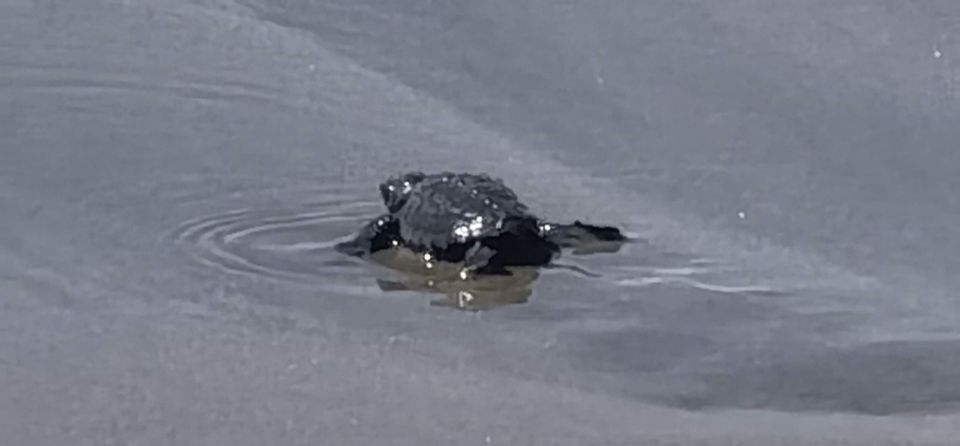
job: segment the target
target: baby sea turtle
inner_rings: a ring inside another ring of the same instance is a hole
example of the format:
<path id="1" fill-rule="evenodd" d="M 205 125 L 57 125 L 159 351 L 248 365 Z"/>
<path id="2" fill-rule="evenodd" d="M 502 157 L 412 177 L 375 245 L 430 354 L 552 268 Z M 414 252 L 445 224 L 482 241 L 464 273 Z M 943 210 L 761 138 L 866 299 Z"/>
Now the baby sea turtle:
<path id="1" fill-rule="evenodd" d="M 560 253 L 560 249 L 591 242 L 621 242 L 627 239 L 616 227 L 590 225 L 577 221 L 570 224 L 547 223 L 530 213 L 514 192 L 501 181 L 484 174 L 446 172 L 434 174 L 412 172 L 387 179 L 379 187 L 387 212 L 366 224 L 353 239 L 336 245 L 337 251 L 354 256 L 363 256 L 394 247 L 406 247 L 422 256 L 428 267 L 435 261 L 462 263 L 461 278 L 466 279 L 470 273 L 491 274 L 510 274 L 505 268 L 512 266 L 545 266 Z"/>

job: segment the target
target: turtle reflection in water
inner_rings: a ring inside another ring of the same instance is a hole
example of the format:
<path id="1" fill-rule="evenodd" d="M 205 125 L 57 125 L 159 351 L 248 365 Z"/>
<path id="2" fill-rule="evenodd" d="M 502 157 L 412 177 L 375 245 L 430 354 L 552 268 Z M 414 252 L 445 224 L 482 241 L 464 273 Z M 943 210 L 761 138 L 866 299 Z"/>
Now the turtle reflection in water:
<path id="1" fill-rule="evenodd" d="M 510 276 L 517 267 L 536 267 L 549 265 L 560 253 L 562 248 L 572 248 L 577 252 L 614 251 L 628 239 L 616 227 L 591 225 L 576 221 L 569 225 L 546 222 L 535 216 L 501 180 L 482 174 L 444 172 L 436 174 L 413 172 L 386 179 L 379 187 L 387 212 L 369 222 L 350 240 L 336 245 L 338 252 L 353 256 L 368 257 L 382 251 L 404 248 L 415 254 L 422 266 L 431 271 L 441 263 L 460 265 L 455 276 L 464 281 L 473 277 Z"/>
<path id="2" fill-rule="evenodd" d="M 486 275 L 480 274 L 464 279 L 459 276 L 461 265 L 444 262 L 436 262 L 428 268 L 421 255 L 402 247 L 380 251 L 371 255 L 370 259 L 378 264 L 400 273 L 398 278 L 379 278 L 376 283 L 383 292 L 398 292 L 411 291 L 437 295 L 438 297 L 430 302 L 431 305 L 469 311 L 480 311 L 507 305 L 526 303 L 532 294 L 532 284 L 540 276 L 536 267 L 510 267 L 510 274 Z"/>

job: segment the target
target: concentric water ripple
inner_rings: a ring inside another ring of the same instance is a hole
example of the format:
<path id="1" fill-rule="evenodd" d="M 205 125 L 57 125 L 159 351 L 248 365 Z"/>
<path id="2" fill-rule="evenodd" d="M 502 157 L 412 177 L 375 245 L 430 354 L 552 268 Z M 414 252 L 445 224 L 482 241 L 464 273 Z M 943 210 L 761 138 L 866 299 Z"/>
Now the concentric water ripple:
<path id="1" fill-rule="evenodd" d="M 307 204 L 298 207 L 267 209 L 242 209 L 194 219 L 183 223 L 171 234 L 172 238 L 183 245 L 194 258 L 203 263 L 229 273 L 242 274 L 284 280 L 322 282 L 327 286 L 336 286 L 337 279 L 357 278 L 364 273 L 353 261 L 335 252 L 333 246 L 348 237 L 367 219 L 377 214 L 378 202 L 332 200 Z"/>

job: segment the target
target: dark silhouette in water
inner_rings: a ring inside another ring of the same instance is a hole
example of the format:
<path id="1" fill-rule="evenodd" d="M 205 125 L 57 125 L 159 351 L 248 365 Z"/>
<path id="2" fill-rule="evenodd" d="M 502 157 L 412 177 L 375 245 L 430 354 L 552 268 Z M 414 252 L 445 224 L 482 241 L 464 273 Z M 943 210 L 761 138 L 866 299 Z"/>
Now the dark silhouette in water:
<path id="1" fill-rule="evenodd" d="M 590 243 L 621 243 L 628 240 L 616 227 L 588 225 L 576 220 L 571 224 L 547 223 L 530 213 L 514 192 L 501 181 L 484 174 L 450 173 L 428 174 L 413 172 L 388 179 L 378 187 L 388 212 L 367 223 L 352 240 L 337 245 L 337 250 L 348 255 L 363 256 L 394 247 L 405 247 L 421 255 L 428 268 L 436 261 L 465 264 L 459 275 L 465 279 L 470 273 L 489 274 L 510 274 L 505 268 L 515 266 L 544 266 L 559 255 L 561 248 L 578 248 Z"/>

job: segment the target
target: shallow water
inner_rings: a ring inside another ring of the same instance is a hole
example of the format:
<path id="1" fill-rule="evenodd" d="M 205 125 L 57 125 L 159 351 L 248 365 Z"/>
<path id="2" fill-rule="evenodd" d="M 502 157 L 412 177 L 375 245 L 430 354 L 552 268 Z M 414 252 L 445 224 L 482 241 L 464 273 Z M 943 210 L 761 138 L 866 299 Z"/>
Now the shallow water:
<path id="1" fill-rule="evenodd" d="M 931 3 L 884 9 L 865 1 L 837 5 L 759 7 L 751 1 L 570 3 L 197 0 L 56 2 L 17 0 L 0 5 L 0 291 L 0 432 L 14 444 L 381 444 L 739 444 L 950 444 L 960 433 L 955 415 L 960 397 L 957 276 L 956 131 L 956 7 Z M 390 252 L 370 262 L 338 255 L 331 247 L 381 211 L 375 184 L 391 174 L 411 169 L 484 171 L 503 178 L 537 214 L 555 221 L 582 220 L 621 227 L 639 240 L 615 252 L 567 252 L 553 268 L 519 270 L 511 277 L 451 283 L 452 265 L 425 271 L 409 252 Z"/>

